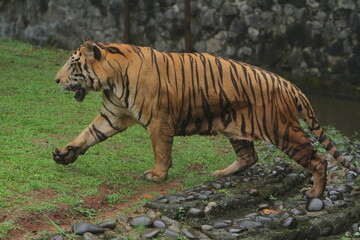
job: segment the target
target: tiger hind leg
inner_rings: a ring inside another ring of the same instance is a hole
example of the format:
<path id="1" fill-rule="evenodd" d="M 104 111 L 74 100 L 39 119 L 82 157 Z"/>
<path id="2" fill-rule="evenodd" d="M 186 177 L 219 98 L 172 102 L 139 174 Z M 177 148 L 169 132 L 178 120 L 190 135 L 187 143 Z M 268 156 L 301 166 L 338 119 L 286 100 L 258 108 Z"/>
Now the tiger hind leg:
<path id="1" fill-rule="evenodd" d="M 298 128 L 292 128 L 294 129 L 298 129 L 297 131 L 293 131 L 290 136 L 289 141 L 286 148 L 282 149 L 286 154 L 299 164 L 312 173 L 314 182 L 312 187 L 302 189 L 301 192 L 305 194 L 309 197 L 318 197 L 322 195 L 324 191 L 326 184 L 326 178 L 327 162 L 323 157 L 316 153 L 316 149 L 312 146 L 310 141 L 304 132 Z"/>
<path id="2" fill-rule="evenodd" d="M 258 159 L 258 157 L 255 151 L 254 146 L 254 142 L 245 140 L 230 139 L 230 141 L 237 156 L 237 160 L 227 167 L 221 170 L 217 170 L 212 173 L 214 176 L 219 178 L 223 177 L 232 176 L 248 168 L 255 163 Z"/>

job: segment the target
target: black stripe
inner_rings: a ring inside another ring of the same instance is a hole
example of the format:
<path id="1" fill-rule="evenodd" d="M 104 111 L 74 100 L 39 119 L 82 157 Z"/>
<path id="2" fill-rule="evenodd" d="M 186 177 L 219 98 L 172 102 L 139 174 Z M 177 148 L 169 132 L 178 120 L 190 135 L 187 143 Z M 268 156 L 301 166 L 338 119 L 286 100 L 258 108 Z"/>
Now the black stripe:
<path id="1" fill-rule="evenodd" d="M 107 136 L 96 128 L 93 124 L 92 127 L 95 132 L 95 134 L 99 141 L 103 141 L 107 139 Z"/>
<path id="2" fill-rule="evenodd" d="M 102 113 L 100 113 L 101 117 L 102 117 L 108 122 L 109 126 L 115 130 L 119 131 L 123 131 L 119 128 L 114 126 L 111 121 L 108 117 L 108 116 Z"/>
<path id="3" fill-rule="evenodd" d="M 106 50 L 113 54 L 119 54 L 125 57 L 127 56 L 117 48 L 113 46 L 110 46 L 106 48 Z"/>

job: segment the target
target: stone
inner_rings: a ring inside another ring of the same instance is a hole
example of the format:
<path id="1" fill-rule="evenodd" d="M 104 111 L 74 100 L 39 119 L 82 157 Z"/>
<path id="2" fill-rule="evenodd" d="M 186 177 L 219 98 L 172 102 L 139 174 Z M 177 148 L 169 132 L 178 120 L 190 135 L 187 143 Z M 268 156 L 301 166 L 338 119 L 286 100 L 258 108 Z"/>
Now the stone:
<path id="1" fill-rule="evenodd" d="M 182 235 L 177 232 L 170 229 L 166 229 L 164 232 L 164 235 L 170 237 L 177 239 Z"/>
<path id="2" fill-rule="evenodd" d="M 257 222 L 265 223 L 270 222 L 274 221 L 273 220 L 273 219 L 268 217 L 262 216 L 257 216 L 253 219 Z"/>
<path id="3" fill-rule="evenodd" d="M 346 174 L 346 178 L 351 179 L 355 179 L 357 177 L 357 173 L 353 171 L 347 171 Z"/>
<path id="4" fill-rule="evenodd" d="M 83 234 L 83 239 L 86 240 L 100 240 L 100 238 L 99 238 L 93 234 L 89 232 L 87 232 Z"/>
<path id="5" fill-rule="evenodd" d="M 205 225 L 207 224 L 203 225 L 202 224 L 201 229 L 204 231 L 209 231 L 213 230 L 213 227 L 210 225 Z"/>
<path id="6" fill-rule="evenodd" d="M 157 236 L 161 231 L 160 229 L 156 228 L 149 228 L 151 229 L 147 229 L 141 233 L 141 237 L 147 239 L 151 239 Z"/>
<path id="7" fill-rule="evenodd" d="M 198 218 L 204 217 L 205 215 L 204 211 L 200 209 L 196 208 L 190 208 L 187 213 L 188 218 L 189 217 Z"/>
<path id="8" fill-rule="evenodd" d="M 152 224 L 153 227 L 156 228 L 163 229 L 167 228 L 167 226 L 163 221 L 156 219 L 158 220 L 154 220 Z"/>
<path id="9" fill-rule="evenodd" d="M 259 194 L 258 190 L 255 188 L 251 188 L 248 192 L 249 195 L 252 196 L 258 196 Z"/>
<path id="10" fill-rule="evenodd" d="M 281 226 L 288 229 L 295 229 L 297 227 L 298 223 L 299 222 L 295 219 L 297 218 L 290 217 L 283 219 L 281 222 Z"/>
<path id="11" fill-rule="evenodd" d="M 311 198 L 313 199 L 309 199 L 306 206 L 306 210 L 310 212 L 314 212 L 323 210 L 323 209 L 325 205 L 323 201 L 321 199 L 317 198 Z"/>
<path id="12" fill-rule="evenodd" d="M 134 217 L 130 223 L 130 226 L 134 227 L 145 226 L 150 226 L 152 222 L 152 221 L 149 217 L 145 216 L 140 216 L 138 217 Z"/>
<path id="13" fill-rule="evenodd" d="M 104 222 L 100 222 L 98 225 L 98 227 L 102 228 L 115 229 L 117 225 L 116 222 L 110 221 L 106 221 Z"/>
<path id="14" fill-rule="evenodd" d="M 242 220 L 238 225 L 238 227 L 245 228 L 245 229 L 249 229 L 258 228 L 263 226 L 263 223 L 254 221 L 246 220 Z"/>
<path id="15" fill-rule="evenodd" d="M 198 235 L 195 230 L 194 230 L 190 228 L 184 228 L 181 230 L 185 237 L 187 237 L 189 239 L 197 239 L 198 237 Z"/>
<path id="16" fill-rule="evenodd" d="M 243 232 L 247 229 L 245 228 L 231 228 L 227 231 L 229 231 L 229 233 L 238 234 Z"/>
<path id="17" fill-rule="evenodd" d="M 343 197 L 342 193 L 339 192 L 335 190 L 332 190 L 328 192 L 328 194 L 329 198 L 333 201 L 342 200 L 343 198 Z"/>
<path id="18" fill-rule="evenodd" d="M 66 239 L 63 235 L 59 234 L 58 234 L 51 236 L 47 239 L 50 240 L 65 240 Z"/>
<path id="19" fill-rule="evenodd" d="M 294 208 L 290 210 L 291 213 L 295 215 L 306 215 L 306 211 L 302 208 Z"/>
<path id="20" fill-rule="evenodd" d="M 217 221 L 213 223 L 213 226 L 215 229 L 219 229 L 228 227 L 232 225 L 232 221 L 224 220 L 219 220 L 221 221 Z"/>
<path id="21" fill-rule="evenodd" d="M 79 223 L 75 223 L 77 224 L 72 225 L 72 230 L 74 234 L 78 235 L 82 235 L 87 232 L 95 234 L 105 233 L 103 229 L 93 225 L 89 223 L 85 223 L 81 222 Z"/>

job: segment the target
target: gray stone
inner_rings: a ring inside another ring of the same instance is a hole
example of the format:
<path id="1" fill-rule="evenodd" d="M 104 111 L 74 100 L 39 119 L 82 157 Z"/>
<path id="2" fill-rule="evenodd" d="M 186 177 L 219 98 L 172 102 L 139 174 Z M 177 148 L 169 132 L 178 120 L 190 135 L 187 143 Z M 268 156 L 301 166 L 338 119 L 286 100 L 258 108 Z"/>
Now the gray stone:
<path id="1" fill-rule="evenodd" d="M 227 231 L 229 231 L 229 233 L 238 234 L 243 232 L 246 231 L 246 228 L 231 228 Z"/>
<path id="2" fill-rule="evenodd" d="M 198 238 L 198 234 L 197 233 L 194 229 L 188 228 L 184 228 L 181 230 L 185 237 L 187 237 L 189 239 L 196 239 Z"/>
<path id="3" fill-rule="evenodd" d="M 263 223 L 254 221 L 247 220 L 243 220 L 239 222 L 238 227 L 243 228 L 249 229 L 258 228 L 263 226 Z"/>
<path id="4" fill-rule="evenodd" d="M 323 209 L 325 205 L 323 201 L 321 199 L 317 198 L 311 198 L 313 199 L 309 199 L 306 206 L 306 210 L 310 212 L 314 212 L 323 210 Z"/>
<path id="5" fill-rule="evenodd" d="M 213 223 L 213 227 L 216 229 L 219 229 L 228 227 L 232 225 L 232 222 L 231 221 L 221 220 L 219 221 L 217 221 Z"/>
<path id="6" fill-rule="evenodd" d="M 167 226 L 163 221 L 157 219 L 156 221 L 155 219 L 152 225 L 154 228 L 164 229 L 168 227 Z"/>
<path id="7" fill-rule="evenodd" d="M 203 210 L 196 208 L 190 208 L 187 213 L 188 218 L 189 217 L 200 218 L 205 216 L 205 214 Z"/>
<path id="8" fill-rule="evenodd" d="M 47 239 L 50 240 L 65 240 L 66 239 L 63 235 L 59 234 L 58 234 L 51 236 Z"/>
<path id="9" fill-rule="evenodd" d="M 140 216 L 138 217 L 134 217 L 130 223 L 130 226 L 134 227 L 145 226 L 150 226 L 152 224 L 152 220 L 149 217 L 145 216 Z"/>
<path id="10" fill-rule="evenodd" d="M 104 222 L 100 222 L 98 225 L 98 227 L 102 228 L 115 229 L 117 225 L 116 222 L 110 221 L 106 221 Z"/>
<path id="11" fill-rule="evenodd" d="M 273 220 L 272 218 L 261 216 L 257 216 L 253 219 L 257 222 L 265 223 L 269 222 L 272 222 Z"/>
<path id="12" fill-rule="evenodd" d="M 72 226 L 72 230 L 74 234 L 78 235 L 82 235 L 87 232 L 95 234 L 99 234 L 104 232 L 104 230 L 103 229 L 93 225 L 89 223 L 85 223 L 81 222 L 82 223 L 77 223 L 73 225 Z"/>
<path id="13" fill-rule="evenodd" d="M 170 237 L 177 239 L 177 238 L 181 236 L 182 235 L 177 232 L 170 229 L 166 229 L 164 232 L 164 235 Z"/>
<path id="14" fill-rule="evenodd" d="M 201 229 L 204 231 L 209 231 L 213 230 L 213 227 L 210 225 L 205 225 L 207 224 L 203 225 L 202 224 Z"/>
<path id="15" fill-rule="evenodd" d="M 294 208 L 290 210 L 291 213 L 295 215 L 306 215 L 306 211 L 302 208 Z"/>
<path id="16" fill-rule="evenodd" d="M 83 234 L 83 239 L 86 240 L 99 240 L 101 239 L 89 232 L 87 232 Z"/>
<path id="17" fill-rule="evenodd" d="M 147 229 L 141 233 L 141 237 L 147 239 L 151 239 L 157 236 L 161 231 L 160 229 L 154 228 L 149 228 L 151 229 Z"/>
<path id="18" fill-rule="evenodd" d="M 282 227 L 289 229 L 295 229 L 297 227 L 298 223 L 298 222 L 295 218 L 291 217 L 290 217 L 283 219 L 281 222 Z"/>

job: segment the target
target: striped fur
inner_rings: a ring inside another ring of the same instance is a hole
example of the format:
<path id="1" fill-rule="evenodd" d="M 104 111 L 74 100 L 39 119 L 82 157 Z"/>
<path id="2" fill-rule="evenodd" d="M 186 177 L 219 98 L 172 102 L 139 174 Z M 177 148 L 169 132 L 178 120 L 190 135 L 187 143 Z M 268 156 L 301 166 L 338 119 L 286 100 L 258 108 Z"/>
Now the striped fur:
<path id="1" fill-rule="evenodd" d="M 160 52 L 151 48 L 120 44 L 104 44 L 87 41 L 74 52 L 56 76 L 56 81 L 63 88 L 74 92 L 76 100 L 82 101 L 88 91 L 102 91 L 102 108 L 100 113 L 84 131 L 64 148 L 58 149 L 53 153 L 55 161 L 62 164 L 67 164 L 75 161 L 79 154 L 83 154 L 89 147 L 119 132 L 136 123 L 147 129 L 152 142 L 155 159 L 155 167 L 145 172 L 146 178 L 157 181 L 164 180 L 171 165 L 171 149 L 174 136 L 198 134 L 207 135 L 222 134 L 228 137 L 237 155 L 237 160 L 226 169 L 215 171 L 214 175 L 220 177 L 233 175 L 249 167 L 258 160 L 252 141 L 259 139 L 272 143 L 300 164 L 312 172 L 314 179 L 314 185 L 306 194 L 312 197 L 322 195 L 326 182 L 326 161 L 317 153 L 299 123 L 297 112 L 301 113 L 310 129 L 327 151 L 346 167 L 354 171 L 359 172 L 351 163 L 344 160 L 318 123 L 314 111 L 305 95 L 294 85 L 275 74 L 248 64 L 203 53 L 174 53 Z"/>

